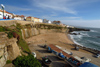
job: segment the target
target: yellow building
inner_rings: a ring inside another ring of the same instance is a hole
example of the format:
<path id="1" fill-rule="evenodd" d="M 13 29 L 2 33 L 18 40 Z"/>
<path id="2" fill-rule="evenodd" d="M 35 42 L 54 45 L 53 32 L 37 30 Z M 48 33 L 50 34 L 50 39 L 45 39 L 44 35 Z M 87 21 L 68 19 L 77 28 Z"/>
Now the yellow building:
<path id="1" fill-rule="evenodd" d="M 33 17 L 30 16 L 26 18 L 26 21 L 30 21 L 34 22 L 34 17 Z"/>
<path id="2" fill-rule="evenodd" d="M 35 23 L 39 22 L 39 18 L 34 17 L 34 23 Z"/>

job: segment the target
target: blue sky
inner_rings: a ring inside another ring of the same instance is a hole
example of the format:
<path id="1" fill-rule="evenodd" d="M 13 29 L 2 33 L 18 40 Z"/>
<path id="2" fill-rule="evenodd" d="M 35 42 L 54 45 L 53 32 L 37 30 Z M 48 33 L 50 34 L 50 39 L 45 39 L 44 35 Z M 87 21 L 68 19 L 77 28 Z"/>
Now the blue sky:
<path id="1" fill-rule="evenodd" d="M 0 4 L 4 4 L 5 6 L 5 10 L 7 10 L 9 12 L 20 15 L 31 16 L 37 17 L 43 19 L 47 19 L 52 21 L 55 20 L 59 20 L 63 23 L 69 25 L 80 26 L 91 27 L 95 27 L 100 28 L 100 0 L 0 0 Z"/>

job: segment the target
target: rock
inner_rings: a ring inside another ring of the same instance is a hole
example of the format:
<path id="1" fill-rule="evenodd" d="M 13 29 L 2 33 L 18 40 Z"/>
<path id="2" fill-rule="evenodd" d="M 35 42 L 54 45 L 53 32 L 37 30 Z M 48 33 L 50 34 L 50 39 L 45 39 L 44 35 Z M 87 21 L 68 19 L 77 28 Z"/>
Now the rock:
<path id="1" fill-rule="evenodd" d="M 12 60 L 16 58 L 17 56 L 21 55 L 19 48 L 16 42 L 17 42 L 17 39 L 15 38 L 8 39 L 10 38 L 8 38 L 6 33 L 1 33 L 0 31 L 0 67 L 3 67 L 6 63 L 7 60 Z"/>
<path id="2" fill-rule="evenodd" d="M 80 35 L 80 33 L 69 33 L 72 35 Z"/>
<path id="3" fill-rule="evenodd" d="M 69 32 L 78 31 L 91 31 L 89 29 L 85 29 L 79 28 L 69 28 Z"/>

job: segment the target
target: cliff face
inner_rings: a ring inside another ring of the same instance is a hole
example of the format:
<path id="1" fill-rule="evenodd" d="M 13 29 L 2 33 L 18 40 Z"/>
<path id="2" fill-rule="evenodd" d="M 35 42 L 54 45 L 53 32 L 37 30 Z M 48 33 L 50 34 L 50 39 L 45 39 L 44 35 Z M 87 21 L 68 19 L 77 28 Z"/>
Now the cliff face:
<path id="1" fill-rule="evenodd" d="M 55 33 L 59 32 L 63 33 L 67 31 L 65 30 L 68 30 L 63 27 L 58 25 L 46 24 L 40 24 L 36 23 L 38 24 L 33 24 L 33 22 L 21 21 L 0 21 L 0 26 L 5 26 L 11 28 L 12 28 L 11 32 L 13 29 L 14 28 L 15 30 L 13 31 L 17 30 L 15 29 L 16 27 L 18 31 L 17 32 L 21 29 L 21 32 L 21 33 L 18 34 L 21 34 L 22 32 L 22 37 L 24 39 L 34 36 L 41 34 L 47 33 L 51 33 L 54 32 L 52 33 L 56 32 Z M 14 60 L 17 56 L 21 55 L 21 51 L 19 51 L 22 49 L 22 46 L 24 46 L 23 49 L 24 48 L 29 46 L 25 46 L 25 45 L 25 44 L 22 43 L 24 42 L 22 39 L 22 42 L 19 41 L 20 46 L 21 45 L 19 50 L 19 47 L 18 45 L 17 42 L 18 44 L 17 40 L 18 42 L 17 38 L 12 38 L 10 39 L 8 38 L 6 33 L 2 32 L 0 32 L 0 67 L 3 67 L 6 63 L 7 60 Z M 18 28 L 17 26 L 17 23 L 20 23 L 21 24 L 21 28 L 20 28 L 20 24 Z M 13 25 L 14 27 L 12 27 Z"/>
<path id="2" fill-rule="evenodd" d="M 8 39 L 7 34 L 3 32 L 0 32 L 0 67 L 3 67 L 6 63 L 7 60 L 11 60 L 15 59 L 18 55 L 21 55 L 20 52 L 19 48 L 16 42 L 17 42 L 17 39 L 14 38 Z"/>
<path id="3" fill-rule="evenodd" d="M 24 39 L 34 36 L 41 34 L 47 33 L 51 33 L 54 32 L 52 33 L 62 32 L 63 33 L 67 31 L 65 30 L 61 30 L 53 29 L 47 30 L 49 29 L 43 29 L 31 28 L 24 28 L 26 29 L 21 29 L 23 39 Z"/>

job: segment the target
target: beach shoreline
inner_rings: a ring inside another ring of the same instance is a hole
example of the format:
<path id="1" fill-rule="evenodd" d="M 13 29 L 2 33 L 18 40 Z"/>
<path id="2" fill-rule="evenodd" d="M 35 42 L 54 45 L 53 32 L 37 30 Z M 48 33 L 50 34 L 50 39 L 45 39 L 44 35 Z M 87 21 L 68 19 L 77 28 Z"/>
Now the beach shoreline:
<path id="1" fill-rule="evenodd" d="M 66 36 L 67 36 L 69 40 L 70 40 L 75 44 L 70 44 L 75 47 L 76 46 L 77 46 L 81 49 L 85 50 L 94 54 L 98 54 L 100 51 L 95 49 L 86 47 L 82 45 L 75 43 L 74 41 L 70 36 L 70 34 L 66 34 Z"/>
<path id="2" fill-rule="evenodd" d="M 79 51 L 75 50 L 75 43 L 73 43 L 73 41 L 69 39 L 68 35 L 67 37 L 68 33 L 66 36 L 66 33 L 57 33 L 51 32 L 53 33 L 48 33 L 42 34 L 35 36 L 32 37 L 27 39 L 26 40 L 27 44 L 29 41 L 32 45 L 37 46 L 38 45 L 42 45 L 46 44 L 47 46 L 51 44 L 60 46 L 61 48 L 62 46 L 62 50 L 66 50 L 65 49 L 73 53 L 73 56 L 84 57 L 86 57 L 92 59 L 91 63 L 93 63 L 99 66 L 100 66 L 100 63 L 99 65 L 100 61 L 99 62 L 100 58 L 100 56 L 98 59 L 94 57 L 93 58 L 94 53 L 90 52 L 88 50 L 84 50 L 88 48 L 81 49 L 83 48 L 83 46 L 80 50 L 79 48 Z"/>

